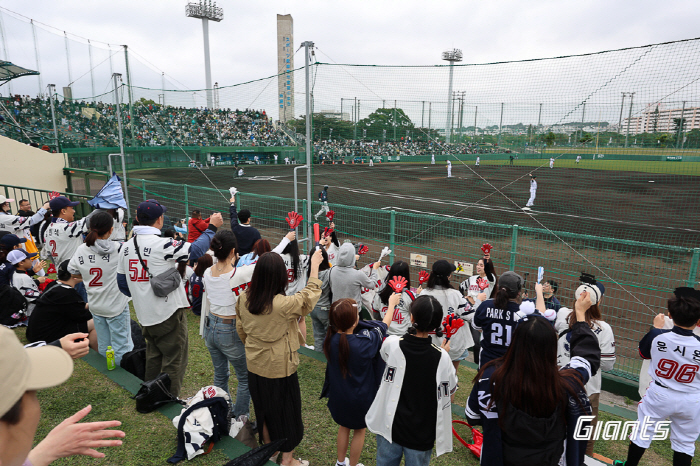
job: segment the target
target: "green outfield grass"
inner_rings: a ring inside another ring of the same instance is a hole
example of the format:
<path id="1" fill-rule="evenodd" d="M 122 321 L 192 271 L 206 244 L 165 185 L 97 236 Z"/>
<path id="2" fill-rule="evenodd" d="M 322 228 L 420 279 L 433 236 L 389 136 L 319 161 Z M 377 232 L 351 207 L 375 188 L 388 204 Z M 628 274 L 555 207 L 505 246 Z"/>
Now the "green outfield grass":
<path id="1" fill-rule="evenodd" d="M 556 159 L 556 154 L 552 154 L 555 158 L 554 170 L 565 168 L 570 169 L 600 170 L 613 171 L 620 171 L 665 174 L 700 176 L 700 159 L 696 162 L 639 161 L 623 160 L 583 160 L 577 165 L 573 159 Z M 549 170 L 549 159 L 519 159 L 514 162 L 515 166 L 537 167 Z M 510 162 L 506 160 L 485 160 L 482 157 L 481 165 L 499 165 L 506 166 Z M 454 162 L 454 166 L 459 166 L 461 163 Z M 474 162 L 469 162 L 469 165 L 474 166 Z"/>
<path id="2" fill-rule="evenodd" d="M 664 148 L 627 148 L 619 147 L 611 148 L 599 146 L 598 148 L 593 147 L 579 148 L 572 147 L 548 148 L 544 149 L 544 154 L 556 154 L 565 151 L 570 153 L 593 154 L 601 153 L 606 154 L 637 155 L 663 156 L 668 155 L 700 156 L 700 149 L 686 149 Z"/>

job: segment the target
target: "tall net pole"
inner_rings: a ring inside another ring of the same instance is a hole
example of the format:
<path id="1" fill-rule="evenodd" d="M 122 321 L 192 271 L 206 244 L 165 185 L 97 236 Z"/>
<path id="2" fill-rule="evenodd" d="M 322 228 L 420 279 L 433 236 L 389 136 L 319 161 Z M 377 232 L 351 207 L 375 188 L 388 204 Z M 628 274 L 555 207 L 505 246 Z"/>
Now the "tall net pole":
<path id="1" fill-rule="evenodd" d="M 311 160 L 312 156 L 311 143 L 311 99 L 310 76 L 310 54 L 315 44 L 309 40 L 301 44 L 304 48 L 305 54 L 305 88 L 306 110 L 305 120 L 306 126 L 306 157 L 307 179 L 307 210 L 306 214 L 307 218 L 307 238 L 309 238 L 309 251 L 311 254 L 311 249 L 313 234 L 313 225 L 311 220 L 312 214 L 311 179 Z"/>
<path id="2" fill-rule="evenodd" d="M 40 98 L 43 94 L 44 89 L 41 71 L 39 56 L 38 44 L 36 32 L 36 28 L 32 19 L 30 22 L 32 30 L 33 40 L 34 45 L 35 55 L 36 68 L 39 73 L 37 76 L 38 80 L 38 88 L 39 90 L 38 95 Z"/>
<path id="3" fill-rule="evenodd" d="M 9 58 L 6 39 L 5 34 L 5 29 L 3 17 L 0 10 L 0 39 L 2 43 L 4 58 L 6 61 L 10 61 Z M 13 93 L 12 86 L 12 81 L 9 81 L 7 85 L 8 85 L 8 90 L 10 95 L 14 94 Z"/>

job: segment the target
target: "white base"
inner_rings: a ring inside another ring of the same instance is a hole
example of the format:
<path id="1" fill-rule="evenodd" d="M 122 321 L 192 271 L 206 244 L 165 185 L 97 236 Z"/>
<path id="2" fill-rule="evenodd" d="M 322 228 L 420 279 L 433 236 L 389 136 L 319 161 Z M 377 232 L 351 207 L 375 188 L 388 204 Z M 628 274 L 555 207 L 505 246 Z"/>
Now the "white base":
<path id="1" fill-rule="evenodd" d="M 527 207 L 522 207 L 522 210 L 526 211 L 530 211 L 531 209 L 532 208 L 525 206 Z"/>

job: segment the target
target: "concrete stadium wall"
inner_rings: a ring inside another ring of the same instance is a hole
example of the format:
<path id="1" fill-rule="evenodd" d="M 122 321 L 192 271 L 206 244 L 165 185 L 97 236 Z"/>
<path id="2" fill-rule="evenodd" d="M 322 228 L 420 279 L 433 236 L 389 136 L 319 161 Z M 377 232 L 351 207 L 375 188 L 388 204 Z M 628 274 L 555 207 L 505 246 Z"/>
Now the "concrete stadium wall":
<path id="1" fill-rule="evenodd" d="M 0 135 L 0 163 L 2 167 L 0 171 L 0 184 L 33 188 L 38 189 L 61 191 L 66 191 L 66 179 L 63 172 L 64 164 L 64 154 L 52 154 Z"/>

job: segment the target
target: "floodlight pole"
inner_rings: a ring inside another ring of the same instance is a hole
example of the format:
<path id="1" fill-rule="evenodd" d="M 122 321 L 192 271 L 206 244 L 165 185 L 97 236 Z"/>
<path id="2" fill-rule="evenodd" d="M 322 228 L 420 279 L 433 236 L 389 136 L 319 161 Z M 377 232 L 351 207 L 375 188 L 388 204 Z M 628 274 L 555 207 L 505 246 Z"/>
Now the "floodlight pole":
<path id="1" fill-rule="evenodd" d="M 312 156 L 311 145 L 311 100 L 310 77 L 310 55 L 314 47 L 314 43 L 310 41 L 306 41 L 301 44 L 304 48 L 305 52 L 305 79 L 306 117 L 305 121 L 306 131 L 306 157 L 307 179 L 307 210 L 306 214 L 307 220 L 307 237 L 309 240 L 309 254 L 312 253 L 313 224 L 311 219 L 312 215 L 311 180 L 311 160 Z"/>
<path id="2" fill-rule="evenodd" d="M 60 152 L 60 147 L 58 138 L 56 118 L 55 117 L 54 102 L 55 88 L 55 84 L 48 84 L 49 92 L 49 96 L 51 111 L 53 127 L 56 146 L 58 151 Z"/>
<path id="3" fill-rule="evenodd" d="M 129 206 L 128 184 L 127 180 L 125 159 L 123 139 L 121 114 L 118 95 L 118 80 L 121 80 L 121 74 L 117 73 L 113 73 L 114 93 L 114 99 L 116 103 L 116 109 L 118 128 L 119 145 L 121 158 L 125 200 L 127 205 L 127 219 L 131 221 L 131 210 Z M 108 174 L 111 178 L 112 173 Z"/>
<path id="4" fill-rule="evenodd" d="M 683 145 L 684 139 L 684 135 L 683 135 L 685 123 L 684 122 L 684 113 L 685 109 L 686 101 L 682 101 L 682 106 L 680 120 L 680 125 L 676 143 L 676 147 L 677 149 L 680 143 L 681 146 L 681 150 Z"/>
<path id="5" fill-rule="evenodd" d="M 628 146 L 628 140 L 630 132 L 630 128 L 631 120 L 633 105 L 634 92 L 630 93 L 629 92 L 630 98 L 630 104 L 628 120 L 627 126 L 627 130 L 625 140 L 625 148 L 629 147 Z"/>
<path id="6" fill-rule="evenodd" d="M 210 58 L 209 35 L 208 20 L 219 22 L 223 19 L 223 9 L 216 6 L 216 1 L 212 4 L 211 0 L 200 0 L 198 4 L 194 3 L 188 3 L 186 7 L 186 16 L 197 18 L 202 20 L 202 24 L 204 48 L 205 75 L 207 106 L 210 110 L 214 108 L 214 104 L 212 94 L 212 84 Z"/>
<path id="7" fill-rule="evenodd" d="M 38 45 L 37 41 L 36 28 L 32 18 L 30 22 L 32 28 L 33 40 L 35 55 L 36 66 L 39 73 L 37 76 L 38 80 L 39 90 L 39 97 L 41 97 L 44 91 L 41 73 L 39 56 Z"/>
<path id="8" fill-rule="evenodd" d="M 452 116 L 452 109 L 453 79 L 454 63 L 457 62 L 462 61 L 462 51 L 458 49 L 442 52 L 442 59 L 449 62 L 449 84 L 448 88 L 447 117 L 445 129 L 446 133 L 445 138 L 445 143 L 450 143 Z"/>
<path id="9" fill-rule="evenodd" d="M 626 95 L 626 93 L 624 92 L 622 92 L 622 97 L 621 108 L 618 125 L 618 131 L 621 135 L 622 131 L 622 119 L 624 107 L 624 103 Z"/>

